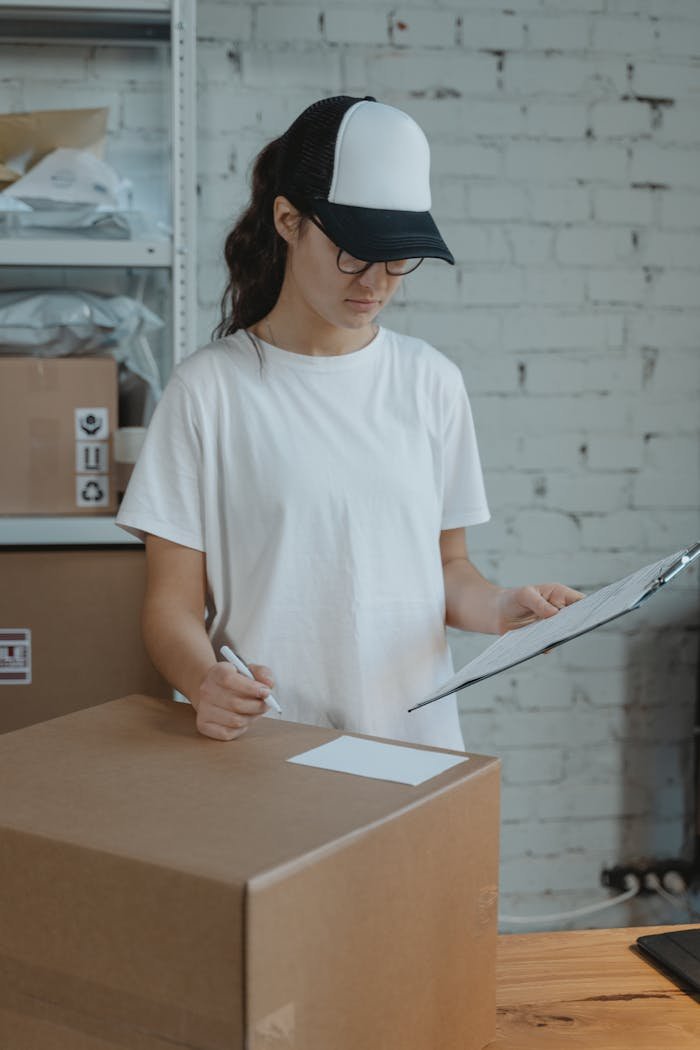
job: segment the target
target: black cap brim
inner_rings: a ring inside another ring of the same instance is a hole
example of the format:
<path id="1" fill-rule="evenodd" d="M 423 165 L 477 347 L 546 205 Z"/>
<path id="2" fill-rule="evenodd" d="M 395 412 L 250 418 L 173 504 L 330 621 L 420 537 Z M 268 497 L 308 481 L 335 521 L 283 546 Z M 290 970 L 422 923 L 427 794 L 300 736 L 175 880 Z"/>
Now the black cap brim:
<path id="1" fill-rule="evenodd" d="M 315 212 L 331 240 L 357 259 L 368 262 L 377 262 L 408 258 L 437 258 L 454 265 L 454 260 L 429 212 L 400 211 L 335 204 L 317 198 L 313 202 Z"/>

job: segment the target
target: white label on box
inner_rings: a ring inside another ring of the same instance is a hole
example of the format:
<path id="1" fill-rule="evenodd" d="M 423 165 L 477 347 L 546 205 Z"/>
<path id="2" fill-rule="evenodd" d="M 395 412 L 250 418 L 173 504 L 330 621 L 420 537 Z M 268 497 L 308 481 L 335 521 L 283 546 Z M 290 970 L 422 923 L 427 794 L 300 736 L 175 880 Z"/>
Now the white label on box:
<path id="1" fill-rule="evenodd" d="M 76 477 L 76 506 L 83 507 L 101 508 L 109 505 L 109 475 L 84 475 Z"/>
<path id="2" fill-rule="evenodd" d="M 106 474 L 109 469 L 109 442 L 99 442 L 77 441 L 76 446 L 76 473 L 93 473 Z"/>
<path id="3" fill-rule="evenodd" d="M 417 786 L 460 763 L 468 761 L 468 755 L 424 750 L 402 745 L 391 744 L 343 735 L 327 743 L 286 760 L 291 763 L 316 767 L 320 769 L 397 782 Z"/>
<path id="4" fill-rule="evenodd" d="M 107 407 L 85 408 L 75 408 L 75 435 L 77 440 L 105 440 L 109 435 L 109 411 Z"/>
<path id="5" fill-rule="evenodd" d="M 31 684 L 31 629 L 0 628 L 0 685 Z"/>

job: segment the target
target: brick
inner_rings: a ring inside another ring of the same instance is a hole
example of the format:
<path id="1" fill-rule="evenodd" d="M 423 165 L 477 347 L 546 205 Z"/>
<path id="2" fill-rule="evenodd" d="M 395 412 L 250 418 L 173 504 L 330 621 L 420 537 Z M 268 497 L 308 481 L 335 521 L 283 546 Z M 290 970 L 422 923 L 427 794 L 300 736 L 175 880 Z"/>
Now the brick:
<path id="1" fill-rule="evenodd" d="M 637 548 L 643 545 L 644 539 L 644 524 L 642 516 L 638 512 L 629 510 L 620 512 L 614 515 L 584 517 L 581 523 L 582 541 L 586 549 L 595 551 L 600 550 L 612 551 L 630 548 Z"/>
<path id="2" fill-rule="evenodd" d="M 166 132 L 170 124 L 170 111 L 167 96 L 161 91 L 139 91 L 133 88 L 124 94 L 123 101 L 123 125 L 127 130 L 136 131 L 136 130 Z"/>
<path id="3" fill-rule="evenodd" d="M 502 263 L 510 261 L 510 253 L 506 238 L 502 230 L 493 226 L 478 225 L 472 222 L 468 224 L 460 223 L 452 223 L 442 231 L 453 254 L 458 263 Z"/>
<path id="4" fill-rule="evenodd" d="M 663 107 L 660 111 L 660 126 L 655 133 L 655 139 L 660 142 L 676 143 L 680 145 L 697 146 L 700 142 L 700 115 L 697 104 L 693 101 L 681 100 L 672 107 Z"/>
<path id="5" fill-rule="evenodd" d="M 645 261 L 655 266 L 682 267 L 688 267 L 700 269 L 700 232 L 693 233 L 671 232 L 653 230 L 648 233 L 646 241 Z"/>
<path id="6" fill-rule="evenodd" d="M 621 318 L 615 315 L 598 315 L 574 313 L 565 314 L 529 311 L 524 315 L 512 315 L 504 320 L 504 348 L 509 350 L 586 349 L 606 347 L 613 348 L 622 346 L 623 334 Z"/>
<path id="7" fill-rule="evenodd" d="M 632 345 L 664 347 L 664 351 L 688 349 L 695 351 L 698 346 L 698 315 L 692 312 L 680 313 L 664 313 L 658 310 L 635 313 L 629 320 L 629 337 Z"/>
<path id="8" fill-rule="evenodd" d="M 462 370 L 467 388 L 469 392 L 517 393 L 518 388 L 518 379 L 517 362 L 513 361 L 504 362 L 501 356 L 475 353 L 473 346 L 454 348 L 448 355 Z"/>
<path id="9" fill-rule="evenodd" d="M 574 263 L 580 265 L 602 265 L 625 259 L 629 252 L 629 239 L 624 231 L 605 229 L 594 227 L 573 227 L 558 231 L 556 236 L 555 253 L 557 258 L 564 263 Z"/>
<path id="10" fill-rule="evenodd" d="M 532 203 L 532 218 L 537 221 L 552 222 L 579 222 L 591 218 L 590 190 L 575 188 L 537 187 L 533 186 L 530 191 L 530 195 Z"/>
<path id="11" fill-rule="evenodd" d="M 531 475 L 526 475 L 520 470 L 514 470 L 507 468 L 503 470 L 490 470 L 487 481 L 487 493 L 491 509 L 524 508 L 533 506 L 533 491 L 534 483 Z M 476 384 L 470 384 L 474 390 L 483 391 L 493 391 L 495 384 L 484 384 L 483 388 L 479 386 L 478 379 Z"/>
<path id="12" fill-rule="evenodd" d="M 468 100 L 461 104 L 461 120 L 459 126 L 460 132 L 466 136 L 478 136 L 501 137 L 522 134 L 524 125 L 523 107 L 521 103 L 508 101 L 490 101 Z"/>
<path id="13" fill-rule="evenodd" d="M 626 399 L 619 396 L 613 397 L 596 393 L 588 397 L 563 393 L 555 396 L 535 396 L 524 398 L 511 398 L 508 403 L 508 417 L 512 432 L 517 434 L 549 436 L 551 440 L 559 440 L 567 433 L 581 434 L 583 440 L 592 427 L 592 419 L 598 432 L 615 435 L 621 431 L 621 413 L 626 406 Z M 473 407 L 479 418 L 480 431 L 503 427 L 503 398 L 475 397 Z"/>
<path id="14" fill-rule="evenodd" d="M 668 271 L 658 275 L 652 290 L 652 300 L 655 305 L 660 306 L 685 307 L 692 308 L 697 306 L 699 282 L 697 274 L 683 270 Z"/>
<path id="15" fill-rule="evenodd" d="M 575 512 L 586 512 L 594 508 L 602 512 L 608 512 L 622 509 L 630 505 L 631 495 L 631 479 L 618 471 L 612 471 L 608 474 L 590 473 L 577 477 L 562 475 L 553 475 L 547 478 L 546 487 L 546 498 L 551 506 Z"/>
<path id="16" fill-rule="evenodd" d="M 687 480 L 700 477 L 700 446 L 695 438 L 690 436 L 674 437 L 655 435 L 644 444 L 645 462 L 651 470 L 675 472 L 682 474 Z"/>
<path id="17" fill-rule="evenodd" d="M 16 77 L 22 78 L 26 76 L 37 81 L 66 81 L 79 82 L 85 80 L 90 49 L 84 46 L 57 46 L 45 44 L 36 45 L 16 43 L 18 44 L 0 44 L 0 75 L 4 81 Z M 124 79 L 124 70 L 122 66 L 121 75 Z"/>
<path id="18" fill-rule="evenodd" d="M 454 267 L 448 266 L 442 261 L 426 260 L 420 268 L 403 281 L 396 298 L 400 300 L 404 298 L 408 304 L 442 303 L 454 306 L 459 297 L 458 280 L 458 270 Z"/>
<path id="19" fill-rule="evenodd" d="M 324 31 L 325 39 L 331 43 L 366 44 L 371 45 L 385 45 L 389 43 L 388 16 L 384 11 L 366 8 L 358 10 L 353 6 L 346 8 L 337 8 L 326 10 L 324 18 L 325 22 Z"/>
<path id="20" fill-rule="evenodd" d="M 502 9 L 495 18 L 493 14 L 468 13 L 462 16 L 462 41 L 465 48 L 471 50 L 484 49 L 506 51 L 516 51 L 523 46 L 525 33 L 522 19 Z"/>
<path id="21" fill-rule="evenodd" d="M 314 87 L 323 92 L 340 91 L 340 62 L 337 50 L 329 50 L 312 47 L 284 50 L 252 46 L 245 49 L 241 55 L 243 85 L 270 91 Z"/>
<path id="22" fill-rule="evenodd" d="M 476 272 L 465 272 L 462 279 L 461 294 L 462 301 L 471 305 L 518 305 L 523 301 L 522 280 L 522 273 L 518 270 L 497 270 L 491 273 L 480 270 Z"/>
<path id="23" fill-rule="evenodd" d="M 585 278 L 583 272 L 568 270 L 541 267 L 527 269 L 524 274 L 523 289 L 523 300 L 528 303 L 559 306 L 566 305 L 582 305 L 585 298 Z"/>
<path id="24" fill-rule="evenodd" d="M 164 91 L 168 91 L 168 82 L 166 70 L 162 62 L 160 49 L 148 47 L 107 47 L 97 46 L 88 53 L 87 74 L 88 81 L 99 81 L 114 85 L 123 85 L 131 82 L 142 88 L 158 85 Z"/>
<path id="25" fill-rule="evenodd" d="M 656 32 L 658 43 L 658 49 L 661 54 L 675 57 L 697 59 L 700 55 L 700 27 L 696 24 L 691 26 L 685 22 L 668 20 L 664 18 L 657 23 Z"/>
<path id="26" fill-rule="evenodd" d="M 637 95 L 676 100 L 686 97 L 691 98 L 697 93 L 700 82 L 700 73 L 696 66 L 689 64 L 653 61 L 635 62 L 632 82 L 634 91 Z"/>
<path id="27" fill-rule="evenodd" d="M 527 35 L 529 48 L 536 50 L 574 51 L 588 51 L 590 42 L 590 21 L 587 17 L 557 13 L 547 17 L 528 17 L 527 22 Z"/>
<path id="28" fill-rule="evenodd" d="M 634 147 L 630 168 L 630 179 L 633 183 L 646 182 L 691 189 L 700 187 L 700 150 L 674 148 L 653 143 L 638 143 Z"/>
<path id="29" fill-rule="evenodd" d="M 573 516 L 557 511 L 523 510 L 518 516 L 518 528 L 520 540 L 519 549 L 527 553 L 548 553 L 565 552 L 577 548 L 580 542 L 580 531 L 579 526 Z M 543 452 L 547 443 L 539 441 L 538 446 Z M 525 441 L 526 448 L 529 441 Z"/>
<path id="30" fill-rule="evenodd" d="M 554 249 L 554 234 L 551 229 L 534 226 L 513 226 L 507 228 L 505 232 L 505 238 L 509 245 L 513 261 L 524 265 L 549 263 L 553 259 Z"/>
<path id="31" fill-rule="evenodd" d="M 507 178 L 520 181 L 543 180 L 560 182 L 569 179 L 579 182 L 598 179 L 621 182 L 626 178 L 627 166 L 627 154 L 622 146 L 610 144 L 569 142 L 513 142 L 505 147 L 505 173 Z"/>
<path id="32" fill-rule="evenodd" d="M 633 482 L 633 505 L 638 508 L 656 507 L 660 504 L 681 509 L 689 509 L 697 506 L 700 496 L 700 482 L 697 474 L 693 477 L 687 477 L 680 472 L 672 474 L 665 471 L 649 471 L 638 473 Z"/>
<path id="33" fill-rule="evenodd" d="M 593 213 L 596 220 L 601 220 L 607 224 L 647 224 L 652 221 L 654 198 L 654 192 L 650 190 L 629 188 L 622 190 L 600 187 L 593 190 Z"/>
<path id="34" fill-rule="evenodd" d="M 309 43 L 321 39 L 320 9 L 314 6 L 297 5 L 289 6 L 282 4 L 262 4 L 255 7 L 254 39 L 260 44 L 283 43 L 290 41 L 304 41 Z"/>
<path id="35" fill-rule="evenodd" d="M 568 103 L 531 102 L 527 107 L 526 124 L 527 135 L 531 137 L 540 137 L 544 139 L 572 139 L 579 140 L 584 137 L 587 126 L 587 110 L 583 105 Z"/>
<path id="36" fill-rule="evenodd" d="M 563 751 L 558 748 L 547 748 L 529 747 L 525 749 L 512 752 L 505 752 L 501 755 L 503 764 L 502 771 L 503 783 L 517 785 L 548 784 L 561 783 L 563 779 Z"/>
<path id="37" fill-rule="evenodd" d="M 586 458 L 588 467 L 592 470 L 615 471 L 633 471 L 638 469 L 642 466 L 644 455 L 644 447 L 641 435 L 629 436 L 620 433 L 611 439 L 602 438 L 594 434 L 586 438 L 587 454 Z"/>
<path id="38" fill-rule="evenodd" d="M 508 867 L 501 872 L 499 885 L 501 893 L 522 892 L 542 892 L 548 895 L 565 889 L 587 890 L 589 897 L 599 882 L 599 872 L 605 859 L 602 853 L 592 850 L 584 856 L 579 850 L 570 854 L 556 854 L 543 858 L 524 857 L 519 859 L 517 868 Z M 554 910 L 550 900 L 542 909 L 543 916 Z"/>
<path id="39" fill-rule="evenodd" d="M 637 364 L 635 359 L 617 354 L 595 354 L 591 352 L 565 353 L 559 351 L 555 353 L 535 353 L 525 356 L 525 388 L 529 394 L 571 394 L 623 392 L 640 388 L 640 380 L 636 372 Z M 606 439 L 606 446 L 611 443 Z"/>
<path id="40" fill-rule="evenodd" d="M 373 93 L 381 95 L 389 89 L 413 93 L 425 92 L 432 95 L 441 92 L 458 92 L 459 96 L 468 96 L 472 93 L 487 95 L 495 92 L 497 84 L 497 59 L 489 55 L 467 55 L 455 49 L 442 52 L 438 61 L 431 50 L 403 49 L 393 49 L 373 52 L 367 56 L 367 68 L 368 86 Z"/>
<path id="41" fill-rule="evenodd" d="M 668 18 L 688 18 L 697 20 L 698 13 L 696 0 L 647 0 L 650 13 Z"/>
<path id="42" fill-rule="evenodd" d="M 524 54 L 509 56 L 505 65 L 504 79 L 506 91 L 516 95 L 567 95 L 594 98 L 617 97 L 625 91 L 627 86 L 627 73 L 624 59 L 600 59 L 595 56 L 584 58 L 553 55 Z"/>
<path id="43" fill-rule="evenodd" d="M 593 105 L 591 123 L 595 138 L 623 138 L 646 136 L 651 134 L 652 128 L 650 107 L 642 102 L 632 100 L 624 102 L 601 102 Z"/>
<path id="44" fill-rule="evenodd" d="M 216 2 L 212 0 L 199 0 L 197 7 L 197 35 L 199 40 L 250 41 L 252 33 L 252 18 L 253 10 L 251 6 L 237 3 L 232 3 L 228 0 Z"/>
<path id="45" fill-rule="evenodd" d="M 660 398 L 681 390 L 684 395 L 688 396 L 700 391 L 700 357 L 697 350 L 678 350 L 663 346 L 653 359 L 653 368 L 644 377 L 646 391 Z M 642 369 L 648 368 L 647 353 L 643 350 L 641 356 Z"/>
<path id="46" fill-rule="evenodd" d="M 634 15 L 624 18 L 618 18 L 607 15 L 595 20 L 593 25 L 592 44 L 594 52 L 618 52 L 636 58 L 640 55 L 651 54 L 655 48 L 654 25 L 648 18 L 642 15 Z"/>
<path id="47" fill-rule="evenodd" d="M 433 177 L 431 181 L 432 185 L 432 201 L 431 214 L 438 223 L 444 219 L 452 221 L 465 219 L 467 213 L 465 185 L 460 178 L 448 178 Z"/>
<path id="48" fill-rule="evenodd" d="M 232 92 L 234 86 L 237 92 L 240 88 L 241 76 L 241 66 L 240 51 L 231 43 L 224 43 L 204 41 L 198 44 L 197 55 L 197 79 L 200 87 L 216 86 L 221 92 L 223 97 L 225 91 Z"/>
<path id="49" fill-rule="evenodd" d="M 567 12 L 591 12 L 593 13 L 601 11 L 605 8 L 607 0 L 543 0 L 542 7 L 546 10 L 551 10 L 556 13 Z"/>
<path id="50" fill-rule="evenodd" d="M 502 167 L 502 155 L 500 149 L 494 146 L 486 146 L 468 143 L 453 143 L 437 142 L 432 144 L 431 155 L 432 165 L 435 172 L 444 175 L 460 174 L 467 178 L 500 176 Z"/>
<path id="51" fill-rule="evenodd" d="M 472 346 L 480 352 L 487 348 L 496 346 L 498 337 L 498 320 L 491 311 L 484 311 L 459 309 L 449 310 L 442 308 L 438 311 L 431 312 L 417 308 L 410 311 L 404 331 L 408 334 L 428 339 L 432 343 L 441 348 L 453 346 Z"/>
<path id="52" fill-rule="evenodd" d="M 391 38 L 394 45 L 398 47 L 445 48 L 454 46 L 456 42 L 457 27 L 456 22 L 457 14 L 453 11 L 405 9 L 399 6 L 391 11 L 390 17 L 391 25 Z"/>
<path id="53" fill-rule="evenodd" d="M 646 300 L 648 293 L 648 286 L 643 272 L 620 269 L 596 269 L 588 274 L 588 295 L 591 302 L 606 304 L 630 304 L 642 303 Z"/>

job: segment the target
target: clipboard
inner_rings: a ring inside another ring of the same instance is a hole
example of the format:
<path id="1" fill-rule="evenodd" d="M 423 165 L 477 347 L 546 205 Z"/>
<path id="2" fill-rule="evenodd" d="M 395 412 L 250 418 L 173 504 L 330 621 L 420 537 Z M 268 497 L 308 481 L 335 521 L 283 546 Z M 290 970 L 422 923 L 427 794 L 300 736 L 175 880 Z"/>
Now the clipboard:
<path id="1" fill-rule="evenodd" d="M 462 667 L 435 692 L 407 710 L 412 712 L 453 693 L 517 665 L 614 620 L 639 607 L 700 556 L 700 541 L 645 567 L 607 586 L 560 610 L 556 615 L 544 620 L 540 620 L 502 635 L 477 657 Z"/>

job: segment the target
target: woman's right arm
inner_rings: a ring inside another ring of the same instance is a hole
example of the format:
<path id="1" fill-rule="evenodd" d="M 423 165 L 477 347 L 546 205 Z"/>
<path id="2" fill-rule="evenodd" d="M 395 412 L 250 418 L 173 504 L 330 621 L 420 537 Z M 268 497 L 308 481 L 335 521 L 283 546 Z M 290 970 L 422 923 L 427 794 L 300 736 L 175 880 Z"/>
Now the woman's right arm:
<path id="1" fill-rule="evenodd" d="M 274 683 L 269 669 L 256 665 L 250 665 L 256 681 L 244 676 L 231 665 L 217 661 L 204 624 L 206 597 L 206 558 L 204 553 L 149 534 L 146 538 L 147 582 L 142 618 L 143 637 L 151 660 L 167 681 L 190 700 L 197 713 L 197 728 L 204 735 L 221 740 L 231 740 L 241 735 L 267 709 L 264 700 Z"/>

